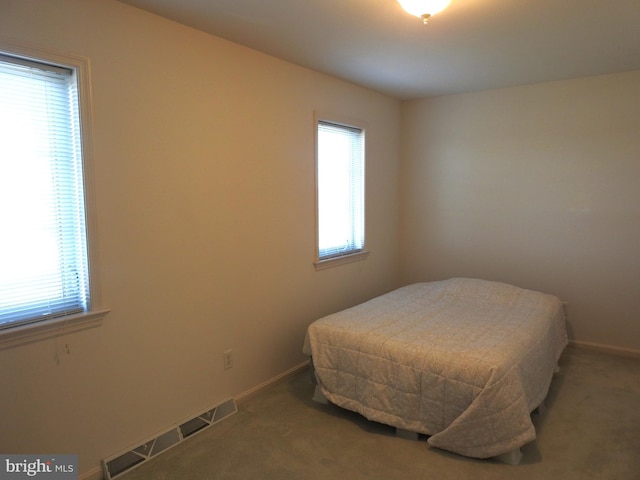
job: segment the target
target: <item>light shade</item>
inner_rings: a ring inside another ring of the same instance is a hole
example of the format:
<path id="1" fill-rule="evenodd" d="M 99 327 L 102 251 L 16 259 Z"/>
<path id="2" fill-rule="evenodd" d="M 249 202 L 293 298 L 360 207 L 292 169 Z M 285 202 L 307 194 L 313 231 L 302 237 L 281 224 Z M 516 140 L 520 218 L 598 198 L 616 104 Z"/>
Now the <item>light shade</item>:
<path id="1" fill-rule="evenodd" d="M 427 19 L 431 16 L 436 14 L 446 8 L 450 2 L 450 0 L 398 0 L 398 2 L 406 12 L 419 18 Z"/>

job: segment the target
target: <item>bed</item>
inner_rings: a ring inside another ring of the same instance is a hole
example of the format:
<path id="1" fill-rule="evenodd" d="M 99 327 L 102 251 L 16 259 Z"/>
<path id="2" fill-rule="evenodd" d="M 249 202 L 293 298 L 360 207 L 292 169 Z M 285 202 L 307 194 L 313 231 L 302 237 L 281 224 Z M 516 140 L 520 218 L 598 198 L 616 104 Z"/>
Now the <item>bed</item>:
<path id="1" fill-rule="evenodd" d="M 400 431 L 426 435 L 431 446 L 474 458 L 498 457 L 509 463 L 519 463 L 521 446 L 535 439 L 536 433 L 530 414 L 544 402 L 560 355 L 567 344 L 567 337 L 563 306 L 557 297 L 497 282 L 466 278 L 453 279 L 408 285 L 351 308 L 317 320 L 308 327 L 302 350 L 311 357 L 317 383 L 317 395 L 336 405 L 358 413 L 370 420 L 396 427 Z"/>

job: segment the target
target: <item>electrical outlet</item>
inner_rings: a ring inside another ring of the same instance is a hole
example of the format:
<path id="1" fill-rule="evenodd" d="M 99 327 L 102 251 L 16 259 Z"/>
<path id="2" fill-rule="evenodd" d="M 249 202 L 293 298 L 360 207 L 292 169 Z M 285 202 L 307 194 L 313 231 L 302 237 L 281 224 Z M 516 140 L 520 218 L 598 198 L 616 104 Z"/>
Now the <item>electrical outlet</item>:
<path id="1" fill-rule="evenodd" d="M 224 352 L 224 370 L 229 369 L 233 367 L 233 351 L 230 349 Z"/>

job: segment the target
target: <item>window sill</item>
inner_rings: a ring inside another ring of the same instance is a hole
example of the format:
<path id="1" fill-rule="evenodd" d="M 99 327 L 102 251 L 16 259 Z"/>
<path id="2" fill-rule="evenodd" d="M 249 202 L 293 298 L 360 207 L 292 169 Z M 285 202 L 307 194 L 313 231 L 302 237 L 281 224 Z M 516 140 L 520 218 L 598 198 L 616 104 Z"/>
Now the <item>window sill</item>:
<path id="1" fill-rule="evenodd" d="M 4 330 L 0 330 L 0 350 L 7 349 L 26 344 L 87 329 L 96 327 L 101 325 L 104 318 L 111 310 L 99 310 L 63 317 L 15 327 Z"/>
<path id="2" fill-rule="evenodd" d="M 335 257 L 324 260 L 317 260 L 314 264 L 316 271 L 322 270 L 333 267 L 364 260 L 370 255 L 370 251 L 363 251 L 361 252 Z"/>

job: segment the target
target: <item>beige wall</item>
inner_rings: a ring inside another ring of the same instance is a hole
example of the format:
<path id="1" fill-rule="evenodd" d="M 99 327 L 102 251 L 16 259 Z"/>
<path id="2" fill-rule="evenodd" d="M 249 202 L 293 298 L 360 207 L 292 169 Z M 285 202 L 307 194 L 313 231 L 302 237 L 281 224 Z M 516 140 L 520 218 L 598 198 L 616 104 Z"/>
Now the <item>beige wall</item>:
<path id="1" fill-rule="evenodd" d="M 462 95 L 440 97 L 405 103 L 403 113 L 403 162 L 401 168 L 401 226 L 403 283 L 457 276 L 484 277 L 552 293 L 568 302 L 570 336 L 575 340 L 640 350 L 640 71 Z"/>
<path id="2" fill-rule="evenodd" d="M 0 452 L 51 453 L 79 453 L 81 474 L 94 471 L 100 459 L 231 396 L 241 394 L 305 361 L 301 348 L 306 326 L 314 319 L 392 289 L 399 284 L 397 180 L 401 102 L 345 82 L 298 67 L 109 0 L 0 0 L 0 36 L 89 57 L 92 70 L 95 191 L 102 291 L 106 306 L 112 309 L 103 326 L 60 338 L 0 351 Z M 367 123 L 367 235 L 371 254 L 367 260 L 317 272 L 314 268 L 314 109 L 357 118 Z M 223 371 L 223 351 L 233 348 L 235 367 Z"/>

